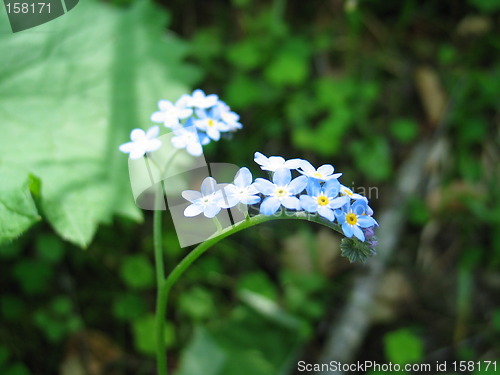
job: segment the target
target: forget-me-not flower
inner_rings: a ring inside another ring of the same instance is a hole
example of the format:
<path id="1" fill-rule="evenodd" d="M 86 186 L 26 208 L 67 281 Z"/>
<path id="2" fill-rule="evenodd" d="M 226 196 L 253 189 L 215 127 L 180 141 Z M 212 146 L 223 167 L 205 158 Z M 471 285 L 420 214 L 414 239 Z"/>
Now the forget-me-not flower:
<path id="1" fill-rule="evenodd" d="M 194 125 L 198 128 L 203 131 L 212 139 L 216 141 L 220 140 L 220 133 L 225 132 L 230 130 L 229 126 L 223 122 L 219 120 L 212 115 L 212 110 L 208 111 L 204 110 L 196 110 L 196 112 L 198 119 L 194 120 Z"/>
<path id="2" fill-rule="evenodd" d="M 200 192 L 193 190 L 186 190 L 182 192 L 182 197 L 192 203 L 184 211 L 184 215 L 187 217 L 193 217 L 203 213 L 208 218 L 214 218 L 221 210 L 221 205 L 223 198 L 221 189 L 221 185 L 217 184 L 216 180 L 211 177 L 207 177 L 202 181 Z"/>
<path id="3" fill-rule="evenodd" d="M 333 179 L 338 179 L 343 173 L 334 173 L 334 167 L 329 164 L 322 165 L 317 170 L 309 161 L 303 160 L 300 167 L 298 170 L 300 173 L 309 177 L 314 178 L 321 181 L 327 181 Z"/>
<path id="4" fill-rule="evenodd" d="M 181 97 L 175 104 L 167 100 L 159 100 L 158 105 L 160 111 L 154 112 L 151 116 L 151 121 L 158 123 L 163 123 L 165 127 L 172 128 L 177 127 L 181 125 L 179 120 L 187 118 L 192 115 L 193 111 L 191 108 L 186 108 L 185 105 L 186 100 Z"/>
<path id="5" fill-rule="evenodd" d="M 136 129 L 132 130 L 130 137 L 132 141 L 123 144 L 118 147 L 121 152 L 128 153 L 130 158 L 134 160 L 138 159 L 148 152 L 152 152 L 158 150 L 161 146 L 161 141 L 157 138 L 159 134 L 159 127 L 155 125 L 147 130 L 147 132 L 141 129 Z"/>
<path id="6" fill-rule="evenodd" d="M 202 109 L 206 109 L 212 107 L 216 105 L 218 100 L 218 96 L 214 94 L 206 95 L 202 89 L 196 89 L 188 99 L 182 99 L 186 100 L 187 106 L 194 107 Z"/>
<path id="7" fill-rule="evenodd" d="M 360 199 L 362 200 L 366 199 L 365 197 L 359 194 L 355 193 L 350 189 L 343 185 L 341 185 L 340 188 L 340 194 L 343 195 L 347 196 L 352 199 L 356 200 Z"/>
<path id="8" fill-rule="evenodd" d="M 239 122 L 240 116 L 231 110 L 229 106 L 225 103 L 219 100 L 216 105 L 213 109 L 215 116 L 219 118 L 228 126 L 230 131 L 235 131 L 243 127 L 241 123 Z"/>
<path id="9" fill-rule="evenodd" d="M 342 228 L 342 230 L 346 237 L 352 237 L 353 235 L 361 241 L 365 242 L 365 236 L 362 228 L 367 228 L 375 226 L 376 224 L 375 220 L 370 216 L 356 213 L 356 206 L 353 208 L 348 202 L 343 209 L 339 209 L 335 211 L 335 215 L 338 221 Z"/>
<path id="10" fill-rule="evenodd" d="M 320 215 L 331 221 L 335 220 L 334 210 L 339 208 L 349 202 L 349 197 L 344 196 L 338 197 L 340 186 L 340 184 L 337 179 L 328 180 L 322 187 L 318 180 L 310 179 L 306 188 L 308 195 L 300 195 L 300 201 L 303 209 L 312 213 L 316 212 Z"/>
<path id="11" fill-rule="evenodd" d="M 193 156 L 198 156 L 202 155 L 203 151 L 202 145 L 208 144 L 211 140 L 203 133 L 197 132 L 195 126 L 188 126 L 188 127 L 173 129 L 174 136 L 172 137 L 171 141 L 174 147 L 180 149 L 185 148 L 188 153 Z"/>
<path id="12" fill-rule="evenodd" d="M 292 159 L 285 161 L 284 157 L 278 156 L 272 156 L 268 158 L 260 152 L 256 152 L 254 156 L 254 161 L 261 166 L 262 170 L 272 171 L 273 172 L 283 168 L 290 169 L 298 169 L 302 165 L 303 159 Z"/>
<path id="13" fill-rule="evenodd" d="M 289 209 L 299 210 L 301 208 L 299 199 L 295 195 L 299 194 L 305 189 L 308 180 L 306 176 L 300 176 L 292 180 L 290 170 L 285 168 L 281 168 L 274 173 L 273 182 L 260 178 L 256 179 L 254 184 L 261 193 L 267 196 L 262 203 L 260 207 L 260 212 L 265 215 L 269 216 L 277 212 L 281 205 Z"/>
<path id="14" fill-rule="evenodd" d="M 257 194 L 260 192 L 252 181 L 252 175 L 248 168 L 244 167 L 237 172 L 234 180 L 234 184 L 229 184 L 225 186 L 223 190 L 224 200 L 223 208 L 230 208 L 235 206 L 239 203 L 247 205 L 251 205 L 259 202 L 261 199 Z"/>

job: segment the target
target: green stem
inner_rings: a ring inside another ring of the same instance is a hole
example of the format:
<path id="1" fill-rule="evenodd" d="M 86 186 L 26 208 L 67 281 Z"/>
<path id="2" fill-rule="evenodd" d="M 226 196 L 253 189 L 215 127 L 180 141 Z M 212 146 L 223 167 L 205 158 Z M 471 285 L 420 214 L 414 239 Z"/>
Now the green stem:
<path id="1" fill-rule="evenodd" d="M 166 307 L 166 303 L 163 302 L 161 290 L 165 281 L 164 266 L 162 243 L 162 210 L 157 208 L 154 212 L 154 219 L 153 228 L 155 263 L 156 268 L 157 290 L 156 314 L 155 318 L 156 332 L 156 349 L 158 372 L 159 375 L 167 375 L 167 363 L 165 341 L 164 336 Z"/>
<path id="2" fill-rule="evenodd" d="M 162 218 L 164 190 L 163 181 L 158 185 L 158 189 L 155 193 L 155 201 L 153 223 L 153 235 L 157 288 L 156 311 L 155 322 L 157 367 L 159 375 L 167 375 L 167 360 L 164 333 L 165 327 L 166 303 L 162 302 L 166 299 L 162 297 L 161 288 L 165 281 L 164 263 L 162 237 Z M 149 155 L 146 159 L 151 179 L 152 175 L 149 166 L 149 160 L 151 160 L 161 173 L 161 168 L 158 162 Z M 163 172 L 166 173 L 172 164 L 179 150 L 176 151 L 165 165 Z"/>
<path id="3" fill-rule="evenodd" d="M 157 316 L 164 317 L 166 309 L 169 292 L 175 283 L 188 268 L 195 261 L 204 253 L 213 246 L 223 239 L 231 235 L 256 225 L 274 220 L 294 219 L 305 220 L 318 223 L 342 233 L 340 226 L 317 216 L 301 212 L 292 213 L 288 212 L 283 212 L 278 216 L 269 216 L 259 215 L 252 217 L 247 220 L 242 221 L 233 226 L 218 232 L 194 248 L 170 273 L 161 285 L 158 295 Z M 165 375 L 167 372 L 161 372 L 162 368 L 166 368 L 166 358 L 162 357 L 158 357 L 159 363 L 158 367 L 159 375 Z M 160 336 L 163 341 L 163 328 Z"/>

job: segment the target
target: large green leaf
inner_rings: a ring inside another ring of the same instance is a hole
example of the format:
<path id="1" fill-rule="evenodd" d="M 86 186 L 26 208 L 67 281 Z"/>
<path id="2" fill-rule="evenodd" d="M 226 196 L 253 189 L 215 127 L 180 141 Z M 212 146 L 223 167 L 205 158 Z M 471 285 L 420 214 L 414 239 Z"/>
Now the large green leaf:
<path id="1" fill-rule="evenodd" d="M 174 99 L 184 92 L 197 72 L 182 64 L 185 48 L 183 43 L 171 35 L 165 34 L 166 14 L 148 1 L 140 1 L 129 9 L 120 9 L 92 1 L 84 1 L 64 16 L 30 30 L 13 34 L 6 24 L 0 26 L 0 164 L 16 171 L 16 183 L 27 181 L 29 173 L 41 179 L 40 213 L 63 238 L 84 247 L 89 244 L 99 224 L 110 220 L 114 214 L 120 214 L 139 220 L 143 216 L 134 205 L 128 182 L 127 157 L 117 151 L 118 145 L 128 140 L 129 131 L 134 127 L 150 127 L 149 115 L 155 110 L 159 98 Z M 0 171 L 0 242 L 16 237 L 31 225 L 38 217 L 29 193 L 21 183 L 16 194 L 6 182 L 12 173 L 5 175 L 3 167 Z"/>

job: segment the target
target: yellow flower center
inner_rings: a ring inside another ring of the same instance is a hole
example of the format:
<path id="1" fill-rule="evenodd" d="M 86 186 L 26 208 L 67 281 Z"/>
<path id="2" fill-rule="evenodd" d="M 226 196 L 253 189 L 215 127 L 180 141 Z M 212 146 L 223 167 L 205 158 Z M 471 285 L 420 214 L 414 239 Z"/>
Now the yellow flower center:
<path id="1" fill-rule="evenodd" d="M 320 206 L 324 206 L 329 204 L 329 200 L 328 197 L 324 196 L 320 196 L 317 198 L 317 202 Z"/>
<path id="2" fill-rule="evenodd" d="M 345 195 L 352 196 L 353 194 L 353 192 L 346 188 L 342 188 L 342 193 Z"/>
<path id="3" fill-rule="evenodd" d="M 358 221 L 357 217 L 354 213 L 350 213 L 346 215 L 346 222 L 351 225 L 356 225 Z"/>
<path id="4" fill-rule="evenodd" d="M 323 175 L 321 173 L 315 172 L 313 175 L 314 177 L 319 178 L 323 178 Z"/>
<path id="5" fill-rule="evenodd" d="M 208 126 L 212 127 L 215 126 L 215 121 L 213 119 L 209 119 L 208 122 Z"/>
<path id="6" fill-rule="evenodd" d="M 279 197 L 283 197 L 283 196 L 287 195 L 287 192 L 282 188 L 278 188 L 276 191 L 275 195 Z"/>

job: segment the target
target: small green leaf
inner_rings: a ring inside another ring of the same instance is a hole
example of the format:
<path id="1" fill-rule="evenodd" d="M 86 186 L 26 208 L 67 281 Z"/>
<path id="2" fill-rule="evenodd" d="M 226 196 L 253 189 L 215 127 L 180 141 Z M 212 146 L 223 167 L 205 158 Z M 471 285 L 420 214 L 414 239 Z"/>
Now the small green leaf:
<path id="1" fill-rule="evenodd" d="M 209 318 L 215 315 L 216 311 L 215 306 L 212 300 L 212 294 L 208 291 L 199 287 L 195 287 L 190 290 L 185 292 L 180 296 L 179 301 L 179 309 L 188 315 L 195 320 L 201 320 Z"/>
<path id="2" fill-rule="evenodd" d="M 27 174 L 22 168 L 16 167 L 9 167 L 5 165 L 0 165 L 0 226 L 0 245 L 5 243 L 10 240 L 17 237 L 21 234 L 28 228 L 40 219 L 37 209 L 29 188 L 29 179 Z"/>
<path id="3" fill-rule="evenodd" d="M 261 272 L 254 272 L 246 274 L 239 280 L 237 288 L 239 292 L 240 291 L 247 290 L 252 292 L 257 293 L 273 301 L 276 301 L 278 294 L 275 286 L 266 275 L 265 273 Z"/>
<path id="4" fill-rule="evenodd" d="M 123 280 L 129 287 L 137 289 L 145 289 L 153 286 L 154 282 L 154 272 L 152 264 L 146 256 L 142 255 L 133 255 L 131 256 L 127 256 L 121 266 L 120 270 L 120 274 Z"/>
<path id="5" fill-rule="evenodd" d="M 54 262 L 55 263 L 61 260 L 64 254 L 64 244 L 59 238 L 52 234 L 42 234 L 37 237 L 35 248 L 39 257 L 50 262 Z"/>
<path id="6" fill-rule="evenodd" d="M 140 296 L 130 293 L 117 296 L 113 302 L 113 315 L 117 318 L 123 320 L 133 320 L 138 318 L 143 315 L 147 311 L 147 307 L 145 302 Z"/>
<path id="7" fill-rule="evenodd" d="M 24 291 L 29 294 L 36 294 L 47 290 L 49 281 L 52 276 L 52 268 L 46 263 L 40 261 L 29 259 L 18 262 L 13 269 L 13 274 L 16 279 Z"/>
<path id="8" fill-rule="evenodd" d="M 401 118 L 403 119 L 398 119 L 392 122 L 390 129 L 392 134 L 400 141 L 404 143 L 408 143 L 415 139 L 418 132 L 418 127 L 417 123 L 413 120 L 408 118 Z"/>
<path id="9" fill-rule="evenodd" d="M 386 358 L 391 361 L 399 364 L 416 363 L 423 359 L 423 347 L 422 340 L 410 330 L 406 329 L 401 329 L 387 333 L 384 337 L 384 343 Z"/>
<path id="10" fill-rule="evenodd" d="M 132 329 L 135 348 L 141 352 L 148 355 L 154 355 L 156 352 L 156 334 L 155 315 L 147 315 L 132 322 Z M 165 343 L 168 347 L 172 345 L 174 341 L 174 327 L 168 322 L 166 322 L 165 329 Z"/>

